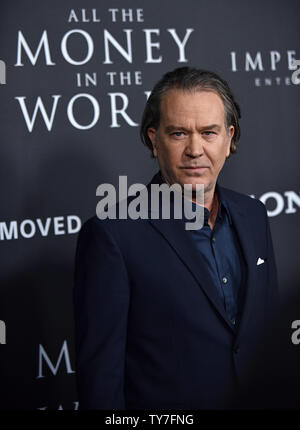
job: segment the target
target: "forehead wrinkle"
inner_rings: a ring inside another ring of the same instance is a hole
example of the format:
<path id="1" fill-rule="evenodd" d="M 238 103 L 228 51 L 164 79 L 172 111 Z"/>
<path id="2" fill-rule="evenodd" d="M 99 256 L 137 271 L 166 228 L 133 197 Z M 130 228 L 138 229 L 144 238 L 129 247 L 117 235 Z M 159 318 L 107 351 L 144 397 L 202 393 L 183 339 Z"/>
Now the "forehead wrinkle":
<path id="1" fill-rule="evenodd" d="M 166 93 L 161 102 L 161 119 L 164 124 L 164 130 L 174 125 L 174 128 L 178 129 L 195 130 L 193 129 L 201 130 L 208 129 L 210 125 L 216 125 L 221 130 L 225 124 L 225 114 L 223 102 L 219 95 L 211 91 L 207 91 L 216 95 L 215 102 L 211 103 L 206 99 L 201 104 L 201 100 L 188 97 L 196 95 L 202 91 L 190 93 L 180 90 L 171 90 Z M 187 102 L 188 108 L 184 104 L 184 98 L 188 96 Z M 214 107 L 218 105 L 218 109 Z"/>

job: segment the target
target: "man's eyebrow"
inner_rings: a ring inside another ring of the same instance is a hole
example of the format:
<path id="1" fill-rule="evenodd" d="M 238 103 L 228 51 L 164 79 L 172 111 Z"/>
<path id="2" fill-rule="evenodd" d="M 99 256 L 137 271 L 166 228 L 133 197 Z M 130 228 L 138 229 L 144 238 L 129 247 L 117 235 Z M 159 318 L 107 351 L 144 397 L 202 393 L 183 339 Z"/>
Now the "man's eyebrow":
<path id="1" fill-rule="evenodd" d="M 201 130 L 214 130 L 219 131 L 221 130 L 221 126 L 218 124 L 212 124 L 210 125 L 203 126 L 202 125 Z"/>

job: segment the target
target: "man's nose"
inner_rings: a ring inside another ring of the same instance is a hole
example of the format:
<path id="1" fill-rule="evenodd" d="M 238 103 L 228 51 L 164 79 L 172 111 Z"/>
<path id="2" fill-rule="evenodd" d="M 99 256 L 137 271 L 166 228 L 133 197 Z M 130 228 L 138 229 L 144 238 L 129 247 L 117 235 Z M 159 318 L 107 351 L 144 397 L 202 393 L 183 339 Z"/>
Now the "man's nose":
<path id="1" fill-rule="evenodd" d="M 200 135 L 192 134 L 189 139 L 186 148 L 185 153 L 187 156 L 195 158 L 200 156 L 203 155 L 204 151 L 202 138 Z"/>

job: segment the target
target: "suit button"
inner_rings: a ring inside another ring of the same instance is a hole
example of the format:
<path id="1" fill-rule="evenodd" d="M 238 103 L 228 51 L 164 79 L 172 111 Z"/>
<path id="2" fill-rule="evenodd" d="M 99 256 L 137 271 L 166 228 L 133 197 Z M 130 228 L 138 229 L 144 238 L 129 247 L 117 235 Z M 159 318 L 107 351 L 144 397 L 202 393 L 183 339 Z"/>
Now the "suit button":
<path id="1" fill-rule="evenodd" d="M 240 350 L 240 348 L 237 344 L 236 346 L 234 346 L 233 350 L 235 354 L 238 354 Z"/>
<path id="2" fill-rule="evenodd" d="M 228 280 L 227 277 L 224 276 L 222 279 L 222 281 L 225 285 L 226 284 Z"/>

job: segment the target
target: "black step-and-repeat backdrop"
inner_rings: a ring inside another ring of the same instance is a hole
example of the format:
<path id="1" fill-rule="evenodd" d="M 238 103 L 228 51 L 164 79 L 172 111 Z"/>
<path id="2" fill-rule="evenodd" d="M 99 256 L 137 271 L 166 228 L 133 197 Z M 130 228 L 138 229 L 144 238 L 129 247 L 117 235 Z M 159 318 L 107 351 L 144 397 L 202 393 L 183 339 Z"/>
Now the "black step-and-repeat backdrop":
<path id="1" fill-rule="evenodd" d="M 300 58 L 299 1 L 187 0 L 183 1 L 87 0 L 25 0 L 2 0 L 0 8 L 0 59 L 6 63 L 6 84 L 1 63 L 0 108 L 1 155 L 0 276 L 0 409 L 78 409 L 75 383 L 72 293 L 73 283 L 73 265 L 77 234 L 83 222 L 95 213 L 97 201 L 96 188 L 100 183 L 111 183 L 118 187 L 119 175 L 128 175 L 128 183 L 147 183 L 158 168 L 148 150 L 139 140 L 138 128 L 146 99 L 154 84 L 164 72 L 180 66 L 190 65 L 215 71 L 229 82 L 241 106 L 242 114 L 241 127 L 242 131 L 239 151 L 228 160 L 221 177 L 222 185 L 258 198 L 267 206 L 277 258 L 281 293 L 285 295 L 299 284 L 299 232 L 300 84 L 292 76 L 297 67 L 293 62 Z M 300 315 L 291 315 L 290 320 L 300 319 Z"/>

